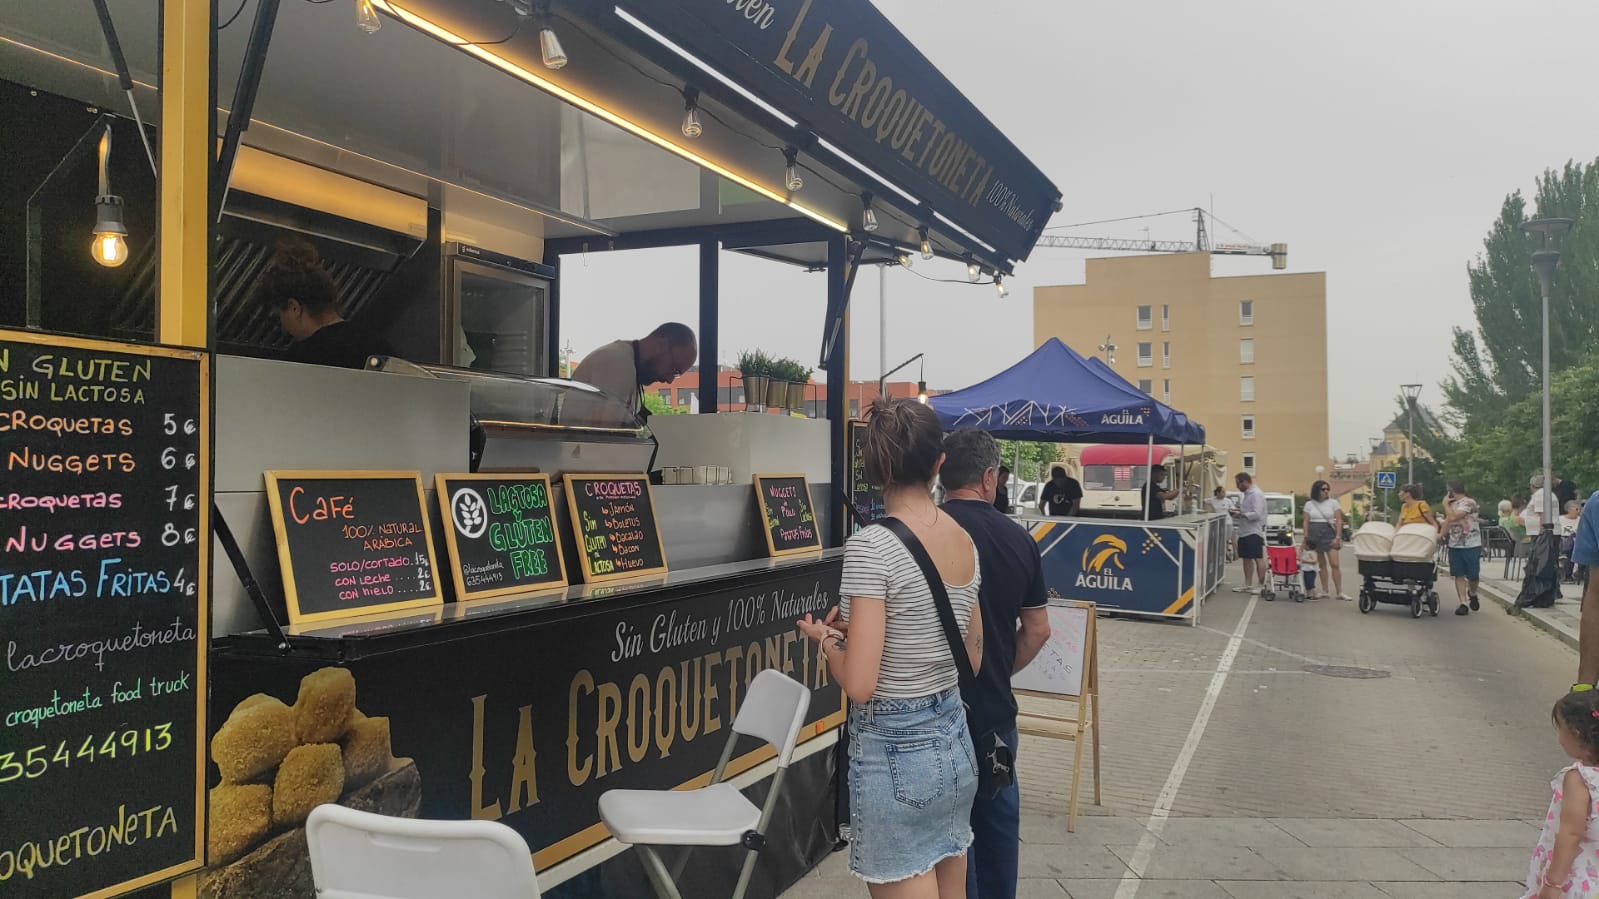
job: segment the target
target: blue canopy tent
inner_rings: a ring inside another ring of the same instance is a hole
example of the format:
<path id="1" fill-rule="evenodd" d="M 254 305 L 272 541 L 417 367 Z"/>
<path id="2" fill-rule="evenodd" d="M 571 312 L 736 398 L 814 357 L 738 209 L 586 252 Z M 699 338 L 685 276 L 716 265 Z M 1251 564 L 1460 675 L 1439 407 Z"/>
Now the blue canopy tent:
<path id="1" fill-rule="evenodd" d="M 932 397 L 929 401 L 946 432 L 969 426 L 988 431 L 997 438 L 1030 441 L 1125 444 L 1147 444 L 1152 467 L 1154 444 L 1205 444 L 1205 428 L 1134 387 L 1099 360 L 1082 357 L 1057 338 L 1051 338 L 1032 353 L 1001 373 L 964 389 Z"/>

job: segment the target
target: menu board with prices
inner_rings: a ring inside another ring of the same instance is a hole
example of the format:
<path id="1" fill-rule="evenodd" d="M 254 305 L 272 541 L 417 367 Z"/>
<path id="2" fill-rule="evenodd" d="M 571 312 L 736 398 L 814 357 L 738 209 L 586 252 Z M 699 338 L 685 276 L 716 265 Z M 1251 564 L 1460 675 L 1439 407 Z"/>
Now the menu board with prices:
<path id="1" fill-rule="evenodd" d="M 821 541 L 812 506 L 808 484 L 803 474 L 755 474 L 754 485 L 769 555 L 775 557 L 821 549 Z"/>
<path id="2" fill-rule="evenodd" d="M 648 574 L 666 572 L 667 565 L 654 511 L 648 474 L 570 474 L 563 476 L 565 491 L 584 581 L 589 583 Z"/>
<path id="3" fill-rule="evenodd" d="M 566 577 L 560 541 L 554 521 L 549 476 L 542 474 L 437 474 L 435 479 L 451 561 L 451 571 L 457 599 L 482 598 L 566 585 Z"/>
<path id="4" fill-rule="evenodd" d="M 205 677 L 209 484 L 209 359 L 204 353 L 0 330 L 0 640 L 7 658 L 0 684 L 0 891 L 6 897 L 111 896 L 154 884 L 199 868 L 203 854 Z"/>
<path id="5" fill-rule="evenodd" d="M 864 453 L 864 443 L 867 424 L 863 421 L 851 420 L 848 424 L 848 439 L 850 455 L 850 502 L 859 521 L 852 523 L 852 530 L 858 530 L 862 523 L 871 523 L 885 516 L 883 494 L 881 488 L 870 483 L 867 477 Z"/>
<path id="6" fill-rule="evenodd" d="M 290 622 L 294 624 L 443 604 L 434 563 L 431 533 L 418 471 L 269 471 L 264 473 Z"/>

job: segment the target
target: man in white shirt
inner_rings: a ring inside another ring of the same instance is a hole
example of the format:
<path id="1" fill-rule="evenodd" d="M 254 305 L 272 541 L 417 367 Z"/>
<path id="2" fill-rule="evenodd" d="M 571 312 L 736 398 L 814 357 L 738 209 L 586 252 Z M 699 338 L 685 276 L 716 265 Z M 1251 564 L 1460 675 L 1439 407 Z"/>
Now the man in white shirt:
<path id="1" fill-rule="evenodd" d="M 1550 495 L 1544 488 L 1544 481 L 1542 475 L 1532 477 L 1529 484 L 1533 492 L 1522 514 L 1522 519 L 1529 537 L 1535 537 L 1541 530 L 1543 523 L 1546 502 L 1551 502 Z M 1557 507 L 1555 514 L 1560 513 Z"/>
<path id="2" fill-rule="evenodd" d="M 1242 587 L 1235 587 L 1234 592 L 1258 593 L 1267 583 L 1267 567 L 1265 545 L 1265 530 L 1267 518 L 1266 501 L 1263 491 L 1255 485 L 1252 475 L 1246 472 L 1239 472 L 1235 478 L 1235 483 L 1243 495 L 1238 509 L 1231 510 L 1231 515 L 1237 526 L 1238 555 L 1243 560 L 1244 574 L 1244 583 Z M 1253 584 L 1258 578 L 1259 586 Z"/>
<path id="3" fill-rule="evenodd" d="M 649 384 L 672 381 L 693 366 L 697 355 L 697 340 L 693 330 L 683 323 L 669 322 L 659 326 L 646 337 L 636 340 L 619 340 L 605 345 L 588 354 L 572 374 L 572 379 L 590 384 L 642 415 L 643 409 L 641 387 Z M 709 381 L 714 390 L 714 375 Z"/>

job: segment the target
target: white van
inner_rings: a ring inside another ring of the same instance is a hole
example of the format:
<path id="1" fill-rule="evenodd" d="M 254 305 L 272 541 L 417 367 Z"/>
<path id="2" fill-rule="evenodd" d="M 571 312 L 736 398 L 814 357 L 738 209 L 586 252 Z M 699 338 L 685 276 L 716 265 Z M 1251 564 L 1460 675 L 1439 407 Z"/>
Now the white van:
<path id="1" fill-rule="evenodd" d="M 1266 533 L 1268 541 L 1279 545 L 1293 545 L 1297 525 L 1296 498 L 1293 494 L 1273 493 L 1266 493 L 1267 512 Z"/>

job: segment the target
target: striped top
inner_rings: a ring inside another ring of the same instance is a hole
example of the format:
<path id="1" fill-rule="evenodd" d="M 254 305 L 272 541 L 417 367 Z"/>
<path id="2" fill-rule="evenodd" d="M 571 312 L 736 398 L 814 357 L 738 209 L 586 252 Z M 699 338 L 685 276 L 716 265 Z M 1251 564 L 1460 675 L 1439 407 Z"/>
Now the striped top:
<path id="1" fill-rule="evenodd" d="M 959 675 L 939 618 L 936 603 L 920 567 L 904 544 L 888 528 L 877 525 L 865 527 L 847 541 L 842 573 L 840 616 L 848 622 L 854 597 L 881 598 L 886 604 L 886 628 L 878 682 L 873 698 L 915 698 L 934 694 L 958 685 Z M 977 565 L 977 551 L 973 544 L 974 576 L 966 585 L 945 585 L 963 638 L 978 597 L 981 578 Z"/>

